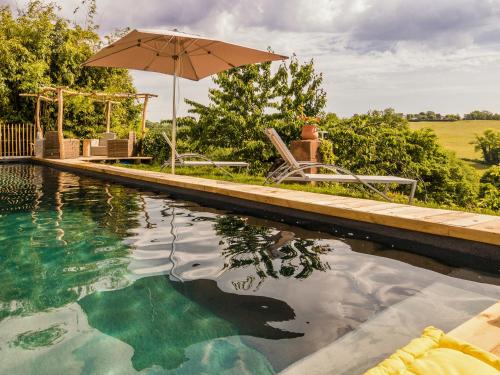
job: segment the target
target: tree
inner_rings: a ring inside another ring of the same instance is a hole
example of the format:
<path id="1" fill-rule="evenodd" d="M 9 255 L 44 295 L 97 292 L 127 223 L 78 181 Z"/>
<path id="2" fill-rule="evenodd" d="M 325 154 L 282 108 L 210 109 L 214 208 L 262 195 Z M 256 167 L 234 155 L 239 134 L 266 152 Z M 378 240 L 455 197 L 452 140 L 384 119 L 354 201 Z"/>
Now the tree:
<path id="1" fill-rule="evenodd" d="M 193 148 L 200 152 L 209 153 L 217 148 L 231 149 L 231 157 L 250 161 L 254 170 L 262 170 L 270 159 L 275 155 L 264 134 L 264 128 L 272 126 L 278 128 L 286 140 L 299 138 L 300 126 L 297 120 L 297 115 L 318 116 L 323 110 L 326 103 L 326 93 L 321 89 L 322 75 L 315 73 L 313 60 L 302 65 L 294 55 L 288 64 L 283 62 L 276 72 L 272 72 L 270 63 L 266 63 L 235 68 L 218 74 L 213 80 L 217 87 L 209 90 L 210 105 L 203 105 L 191 100 L 185 100 L 191 107 L 189 112 L 199 117 L 198 121 L 192 121 L 186 128 L 186 133 Z"/>
<path id="2" fill-rule="evenodd" d="M 53 3 L 47 3 L 37 0 L 31 0 L 15 17 L 8 6 L 0 7 L 0 114 L 2 121 L 15 122 L 26 122 L 33 121 L 34 111 L 34 100 L 20 97 L 19 93 L 36 91 L 42 86 L 50 85 L 67 86 L 80 91 L 135 92 L 131 77 L 126 70 L 106 68 L 85 68 L 80 65 L 102 46 L 92 19 L 95 9 L 90 1 L 87 19 L 87 26 L 71 25 L 69 21 L 57 15 L 57 6 Z M 105 122 L 104 107 L 102 103 L 92 102 L 88 98 L 76 97 L 66 97 L 64 111 L 65 119 L 65 130 L 68 135 L 90 137 L 103 130 Z M 122 125 L 132 128 L 138 125 L 140 109 L 132 100 L 126 100 L 120 105 L 114 106 L 112 123 L 117 129 Z M 41 124 L 50 129 L 55 125 L 56 109 L 54 104 L 44 105 Z"/>
<path id="3" fill-rule="evenodd" d="M 476 134 L 476 140 L 470 143 L 475 145 L 475 150 L 482 152 L 484 160 L 487 164 L 495 165 L 500 163 L 500 132 L 493 129 L 488 129 L 484 131 L 482 136 Z"/>
<path id="4" fill-rule="evenodd" d="M 500 120 L 500 114 L 493 113 L 489 111 L 483 110 L 475 110 L 468 114 L 465 114 L 464 117 L 465 120 Z"/>

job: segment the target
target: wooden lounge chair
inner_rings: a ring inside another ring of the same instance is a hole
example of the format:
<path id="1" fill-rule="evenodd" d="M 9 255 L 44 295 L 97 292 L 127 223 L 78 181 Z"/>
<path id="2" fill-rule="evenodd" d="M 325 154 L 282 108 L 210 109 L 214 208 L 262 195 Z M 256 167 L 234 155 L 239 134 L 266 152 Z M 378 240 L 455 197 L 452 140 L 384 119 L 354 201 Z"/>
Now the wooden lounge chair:
<path id="1" fill-rule="evenodd" d="M 210 159 L 203 155 L 196 153 L 187 153 L 179 154 L 176 149 L 175 154 L 175 160 L 176 166 L 213 166 L 223 170 L 230 174 L 224 167 L 243 167 L 248 168 L 249 164 L 245 162 L 235 161 L 214 161 Z M 163 131 L 162 135 L 169 146 L 172 150 L 172 145 L 171 141 Z M 161 167 L 161 169 L 170 165 L 171 163 L 171 159 L 167 159 Z M 187 160 L 189 159 L 199 159 L 197 160 Z"/>
<path id="2" fill-rule="evenodd" d="M 327 164 L 303 161 L 297 161 L 287 147 L 274 128 L 269 128 L 264 131 L 284 161 L 285 162 L 267 176 L 266 182 L 273 182 L 278 184 L 285 181 L 314 182 L 358 183 L 363 185 L 385 199 L 391 201 L 385 193 L 376 188 L 371 184 L 384 184 L 387 188 L 392 184 L 398 184 L 411 185 L 411 190 L 409 196 L 409 203 L 412 203 L 417 185 L 417 181 L 412 179 L 390 176 L 377 176 L 357 175 L 345 169 L 332 164 Z M 334 172 L 331 174 L 320 174 L 306 173 L 305 170 L 315 167 L 323 168 Z"/>

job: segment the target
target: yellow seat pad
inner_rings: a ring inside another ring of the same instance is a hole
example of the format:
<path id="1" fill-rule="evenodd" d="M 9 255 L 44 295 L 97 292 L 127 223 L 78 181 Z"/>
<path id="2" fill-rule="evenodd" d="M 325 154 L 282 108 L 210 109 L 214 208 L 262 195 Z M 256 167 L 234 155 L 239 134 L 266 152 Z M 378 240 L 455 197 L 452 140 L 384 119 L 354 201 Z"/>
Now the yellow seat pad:
<path id="1" fill-rule="evenodd" d="M 396 351 L 393 355 L 365 373 L 365 375 L 500 375 L 500 358 L 488 352 L 446 334 L 442 331 L 433 327 L 427 327 L 420 338 L 414 339 L 405 347 Z"/>

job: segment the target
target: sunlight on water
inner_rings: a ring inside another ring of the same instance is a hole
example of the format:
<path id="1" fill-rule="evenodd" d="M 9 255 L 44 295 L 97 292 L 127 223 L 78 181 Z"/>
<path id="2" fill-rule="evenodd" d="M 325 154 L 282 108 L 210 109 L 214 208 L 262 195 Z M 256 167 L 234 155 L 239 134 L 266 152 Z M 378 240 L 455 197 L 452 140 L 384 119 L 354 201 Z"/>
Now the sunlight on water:
<path id="1" fill-rule="evenodd" d="M 431 324 L 447 331 L 480 311 L 500 297 L 497 276 L 459 269 L 360 239 L 344 239 L 283 224 L 212 209 L 165 195 L 139 190 L 38 166 L 0 164 L 0 374 L 136 374 L 273 374 L 320 349 L 334 345 L 336 355 L 330 359 L 333 373 L 358 374 Z M 463 281 L 462 276 L 483 282 Z"/>

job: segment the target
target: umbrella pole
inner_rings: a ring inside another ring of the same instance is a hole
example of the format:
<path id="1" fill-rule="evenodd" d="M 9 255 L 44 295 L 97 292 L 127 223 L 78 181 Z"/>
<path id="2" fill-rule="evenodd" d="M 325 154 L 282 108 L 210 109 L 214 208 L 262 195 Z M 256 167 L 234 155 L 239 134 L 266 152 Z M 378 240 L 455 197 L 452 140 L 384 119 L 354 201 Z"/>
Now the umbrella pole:
<path id="1" fill-rule="evenodd" d="M 172 138 L 171 171 L 172 174 L 175 174 L 176 152 L 176 96 L 176 86 L 177 76 L 176 72 L 177 64 L 177 60 L 178 59 L 174 58 L 174 64 L 173 87 L 173 96 L 172 119 Z"/>

